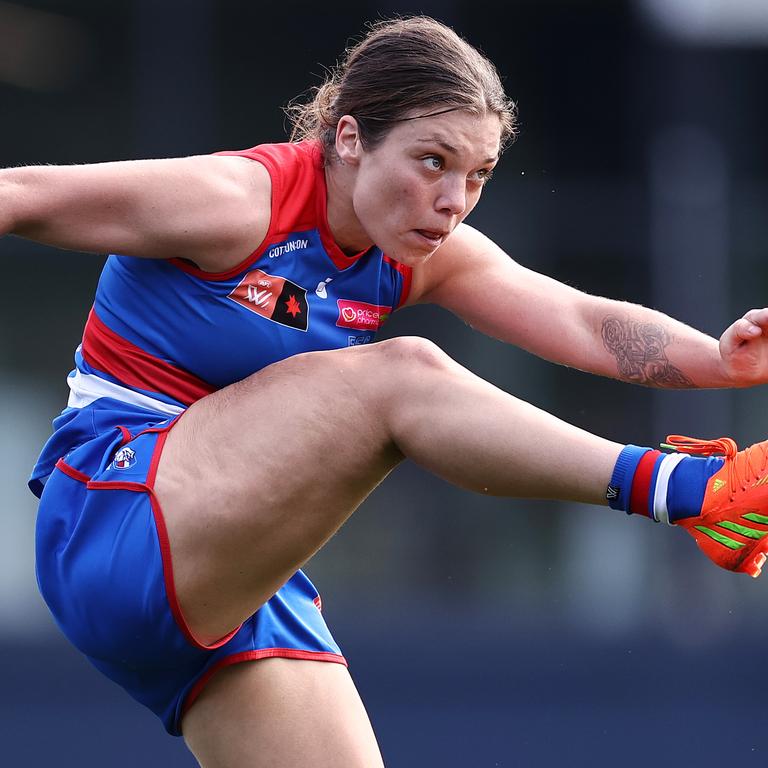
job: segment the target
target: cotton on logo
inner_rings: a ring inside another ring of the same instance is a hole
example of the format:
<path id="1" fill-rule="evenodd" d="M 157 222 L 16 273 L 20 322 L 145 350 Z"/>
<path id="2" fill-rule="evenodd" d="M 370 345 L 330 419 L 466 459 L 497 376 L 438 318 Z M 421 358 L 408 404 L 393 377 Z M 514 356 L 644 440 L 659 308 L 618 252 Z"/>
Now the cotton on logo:
<path id="1" fill-rule="evenodd" d="M 357 330 L 376 331 L 387 320 L 391 311 L 390 307 L 377 305 L 345 299 L 338 299 L 337 303 L 339 310 L 339 315 L 336 323 L 337 327 L 352 328 Z"/>
<path id="2" fill-rule="evenodd" d="M 309 246 L 309 239 L 297 239 L 280 244 L 273 247 L 267 252 L 270 259 L 274 259 L 284 254 L 298 250 L 305 249 Z"/>

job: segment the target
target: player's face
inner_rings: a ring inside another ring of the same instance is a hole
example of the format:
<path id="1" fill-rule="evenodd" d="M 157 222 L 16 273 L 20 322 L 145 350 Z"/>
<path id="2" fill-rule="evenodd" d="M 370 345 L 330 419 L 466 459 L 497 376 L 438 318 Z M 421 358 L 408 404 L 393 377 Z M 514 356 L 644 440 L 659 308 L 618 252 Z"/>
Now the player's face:
<path id="1" fill-rule="evenodd" d="M 498 158 L 501 128 L 499 118 L 494 114 L 480 116 L 458 110 L 439 115 L 405 121 L 396 125 L 376 148 L 360 153 L 352 201 L 356 218 L 371 240 L 392 258 L 412 266 L 426 261 L 475 206 Z"/>

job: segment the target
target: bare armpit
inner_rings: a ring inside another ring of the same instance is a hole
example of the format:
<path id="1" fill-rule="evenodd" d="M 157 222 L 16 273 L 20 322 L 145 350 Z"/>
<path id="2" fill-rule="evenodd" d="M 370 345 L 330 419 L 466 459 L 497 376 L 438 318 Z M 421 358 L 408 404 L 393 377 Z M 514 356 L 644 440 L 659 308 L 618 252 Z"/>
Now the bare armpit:
<path id="1" fill-rule="evenodd" d="M 670 342 L 669 335 L 662 326 L 654 323 L 640 323 L 608 315 L 602 322 L 602 337 L 605 348 L 616 358 L 619 376 L 625 380 L 644 385 L 672 388 L 690 388 L 696 386 L 682 371 L 670 363 L 665 353 L 665 348 Z"/>

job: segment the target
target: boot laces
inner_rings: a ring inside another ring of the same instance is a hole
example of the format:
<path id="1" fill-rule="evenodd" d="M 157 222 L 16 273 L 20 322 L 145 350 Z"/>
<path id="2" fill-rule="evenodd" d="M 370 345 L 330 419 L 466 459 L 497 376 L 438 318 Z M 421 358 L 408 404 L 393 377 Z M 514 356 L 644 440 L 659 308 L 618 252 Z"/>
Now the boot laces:
<path id="1" fill-rule="evenodd" d="M 737 490 L 745 491 L 750 481 L 760 479 L 768 465 L 768 442 L 757 443 L 739 452 L 737 444 L 733 439 L 726 437 L 710 440 L 706 440 L 677 435 L 669 435 L 665 446 L 680 452 L 706 457 L 711 456 L 723 456 L 727 470 L 730 500 L 733 501 Z"/>

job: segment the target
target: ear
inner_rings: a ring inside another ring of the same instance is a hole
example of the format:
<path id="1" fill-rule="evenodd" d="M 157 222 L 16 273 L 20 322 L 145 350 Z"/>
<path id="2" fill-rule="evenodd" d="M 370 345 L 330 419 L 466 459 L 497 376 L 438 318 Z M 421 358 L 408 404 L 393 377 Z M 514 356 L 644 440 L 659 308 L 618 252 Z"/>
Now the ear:
<path id="1" fill-rule="evenodd" d="M 342 164 L 351 165 L 358 165 L 363 151 L 362 143 L 360 139 L 358 124 L 355 118 L 349 115 L 344 115 L 339 120 L 336 130 L 335 148 L 338 156 Z"/>

